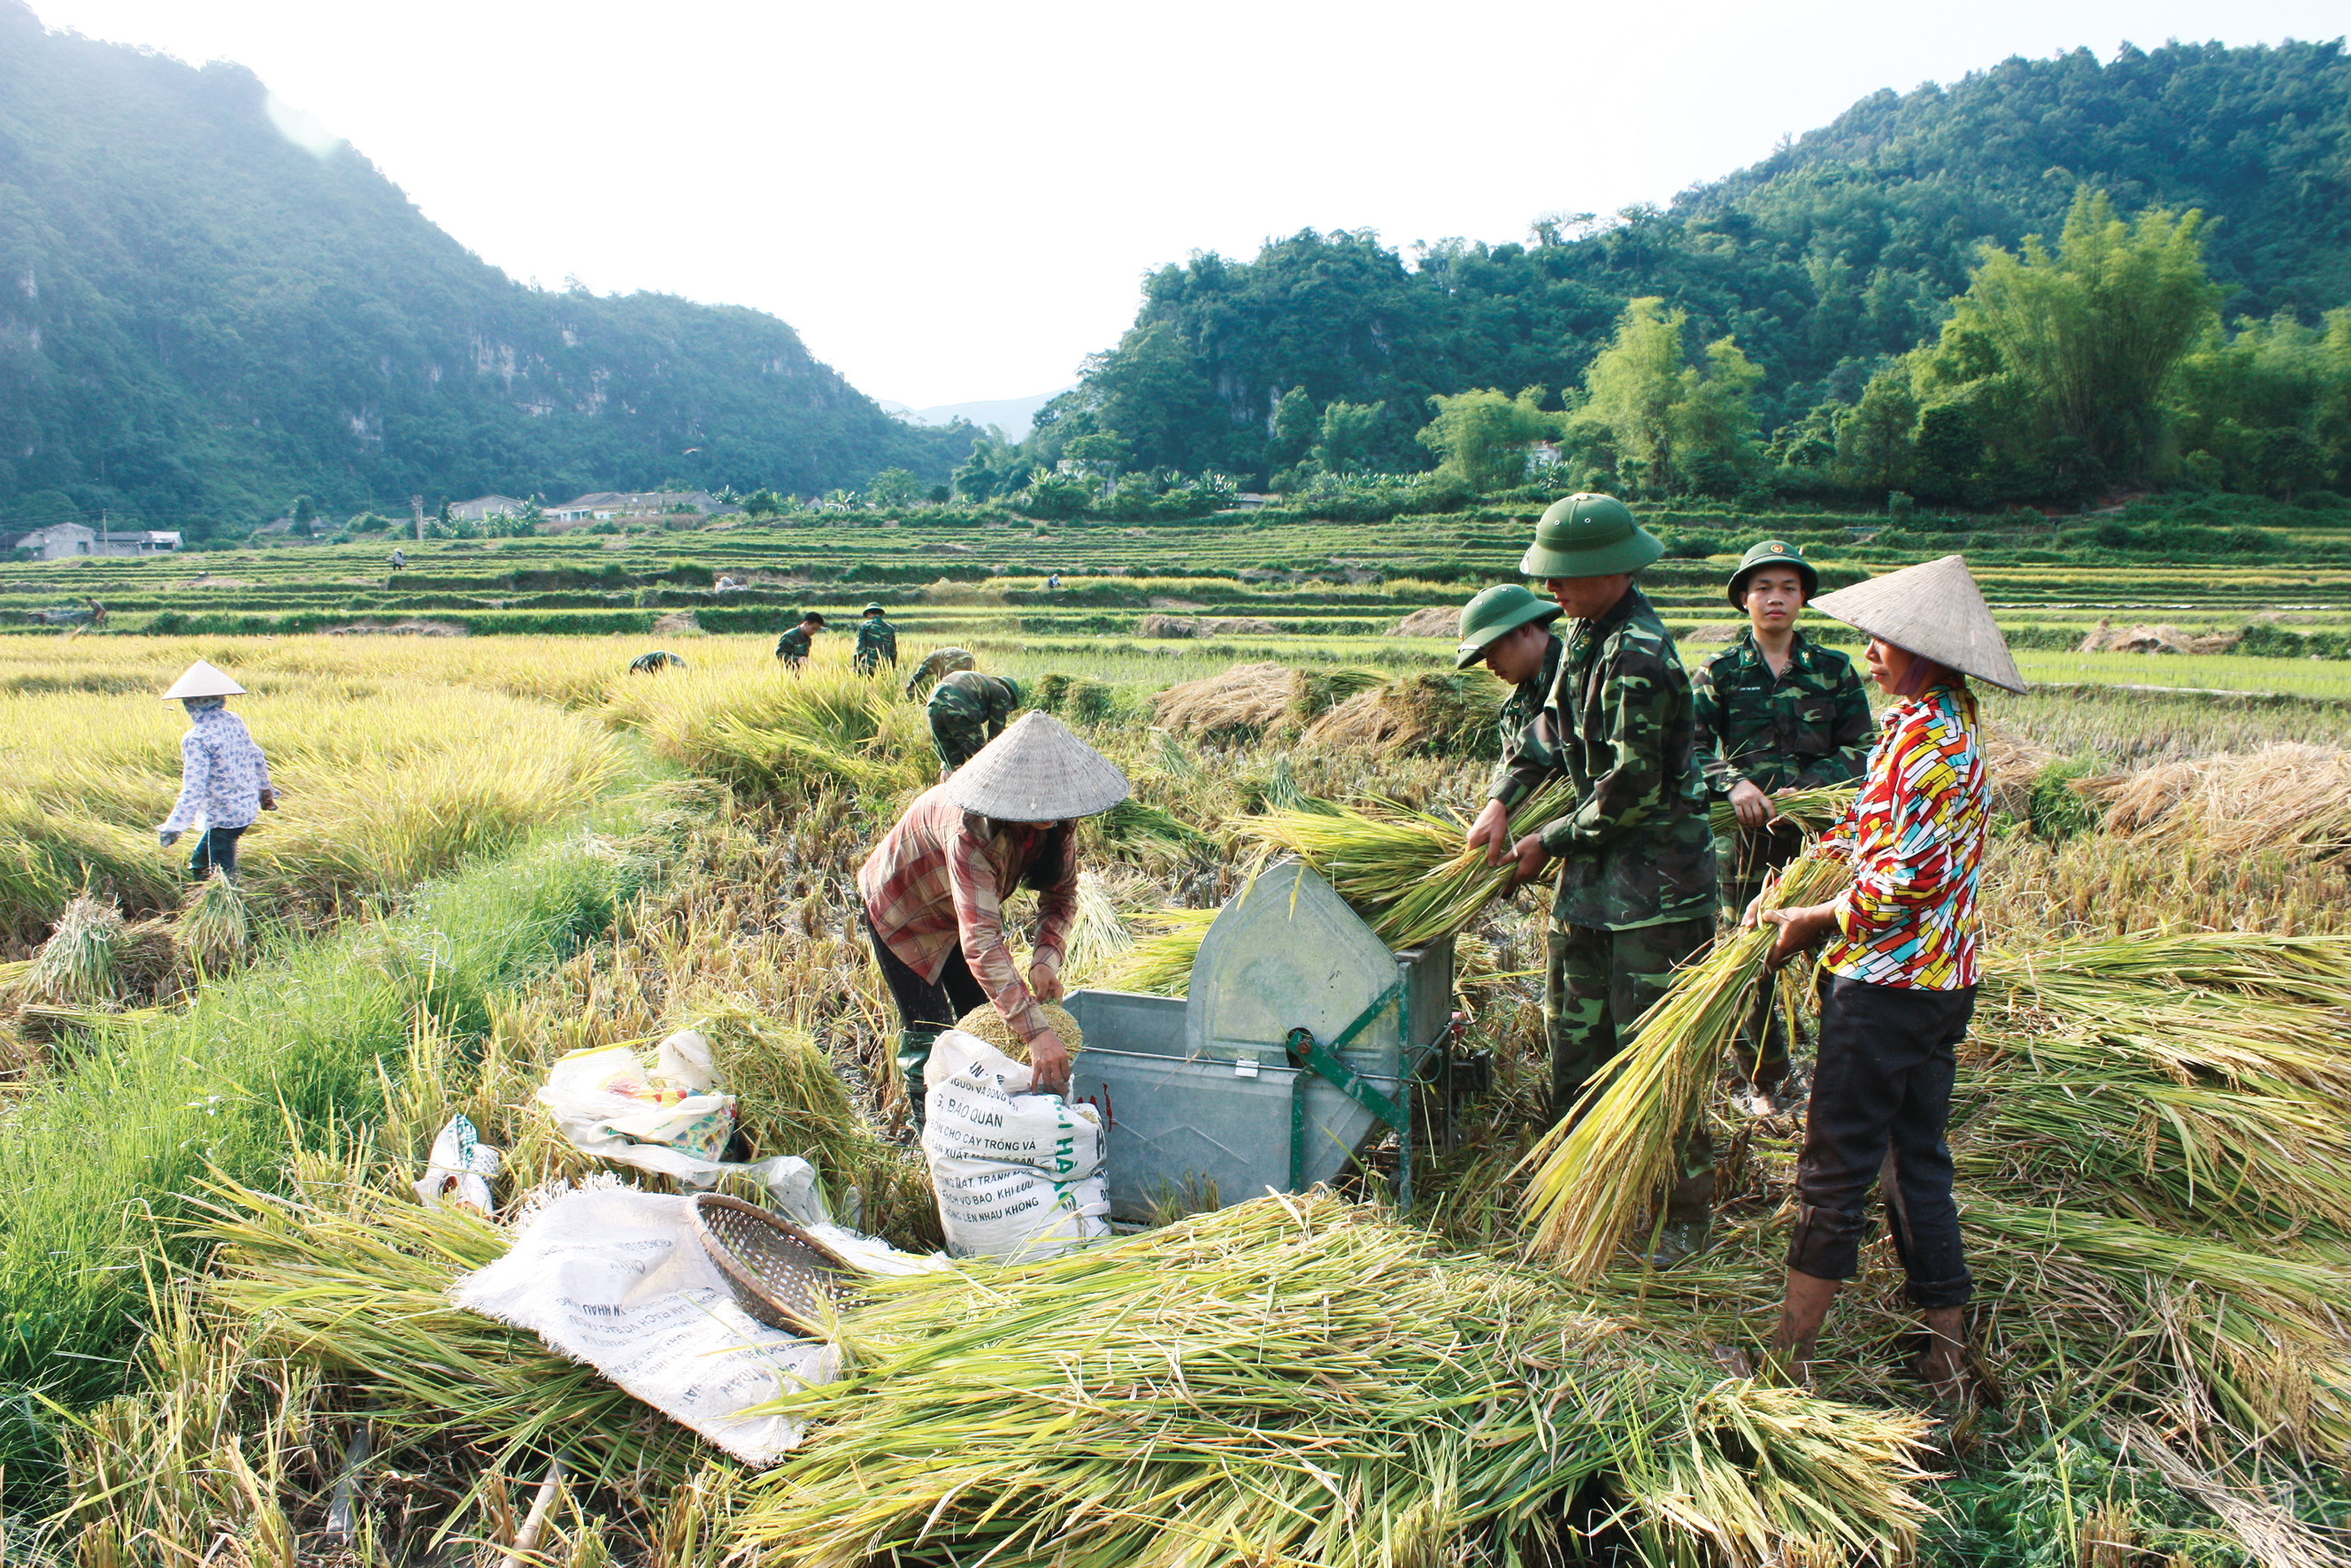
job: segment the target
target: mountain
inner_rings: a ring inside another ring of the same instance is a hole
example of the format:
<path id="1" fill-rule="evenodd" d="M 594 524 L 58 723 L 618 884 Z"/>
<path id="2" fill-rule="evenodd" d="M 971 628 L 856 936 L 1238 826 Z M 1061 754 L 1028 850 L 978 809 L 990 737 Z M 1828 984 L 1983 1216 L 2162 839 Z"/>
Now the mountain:
<path id="1" fill-rule="evenodd" d="M 242 67 L 215 63 L 198 69 L 167 57 L 47 31 L 19 0 L 0 0 L 0 524 L 98 513 L 194 532 L 253 524 L 308 493 L 326 515 L 496 492 L 559 499 L 582 491 L 659 486 L 820 492 L 897 465 L 937 483 L 968 451 L 972 433 L 910 428 L 811 356 L 789 325 L 760 312 L 652 294 L 606 298 L 524 287 L 467 252 L 348 144 L 307 152 L 272 124 L 265 86 Z M 583 214 L 583 234 L 609 215 Z"/>
<path id="2" fill-rule="evenodd" d="M 2305 321 L 2351 300 L 2351 64 L 2339 42 L 2241 48 L 2176 44 L 2102 62 L 2083 50 L 2043 60 L 2011 59 L 1949 87 L 1876 94 L 1753 167 L 1685 193 L 1669 205 L 1540 220 L 1527 243 L 1451 245 L 1405 256 L 1365 234 L 1306 232 L 1270 244 L 1249 262 L 1206 255 L 1152 275 L 1134 325 L 1073 391 L 1042 411 L 1031 454 L 1049 457 L 1074 435 L 1113 433 L 1131 445 L 1134 464 L 1259 476 L 1302 455 L 1297 436 L 1275 428 L 1285 393 L 1301 392 L 1311 413 L 1339 401 L 1384 405 L 1367 444 L 1377 465 L 1410 470 L 1431 460 L 1414 440 L 1434 393 L 1540 386 L 1556 409 L 1635 297 L 1662 296 L 1701 340 L 1729 333 L 1765 374 L 1757 398 L 1767 431 L 1823 402 L 1854 402 L 1876 366 L 1935 334 L 1986 242 L 2012 248 L 2032 233 L 2054 236 L 2078 186 L 2105 189 L 2122 210 L 2198 207 L 2219 222 L 2207 256 L 2233 318 L 2283 312 Z"/>

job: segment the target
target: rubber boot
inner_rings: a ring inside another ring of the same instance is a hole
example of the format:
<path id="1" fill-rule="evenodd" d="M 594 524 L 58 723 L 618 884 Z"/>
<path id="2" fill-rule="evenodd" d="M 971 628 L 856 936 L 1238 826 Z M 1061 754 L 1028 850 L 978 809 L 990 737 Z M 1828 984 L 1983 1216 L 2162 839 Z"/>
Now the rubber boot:
<path id="1" fill-rule="evenodd" d="M 1782 1310 L 1771 1344 L 1774 1355 L 1784 1359 L 1798 1376 L 1804 1376 L 1804 1368 L 1816 1358 L 1817 1341 L 1828 1311 L 1841 1288 L 1841 1281 L 1823 1279 L 1792 1269 L 1788 1270 Z"/>
<path id="2" fill-rule="evenodd" d="M 926 1098 L 925 1068 L 936 1039 L 935 1031 L 905 1030 L 900 1032 L 896 1061 L 907 1104 L 910 1124 L 914 1136 L 918 1142 L 924 1127 Z"/>
<path id="3" fill-rule="evenodd" d="M 1967 1365 L 1963 1307 L 1925 1310 L 1923 1317 L 1930 1336 L 1930 1345 L 1910 1369 L 1939 1400 L 1957 1401 L 1965 1391 Z"/>

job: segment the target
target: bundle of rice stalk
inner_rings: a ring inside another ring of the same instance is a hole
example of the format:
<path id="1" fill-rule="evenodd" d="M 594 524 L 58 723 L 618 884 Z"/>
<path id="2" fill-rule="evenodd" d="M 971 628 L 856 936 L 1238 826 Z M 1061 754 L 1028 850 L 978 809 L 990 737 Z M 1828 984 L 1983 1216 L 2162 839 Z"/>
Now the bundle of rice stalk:
<path id="1" fill-rule="evenodd" d="M 2145 933 L 2119 938 L 2070 941 L 1991 954 L 1988 970 L 2008 984 L 2029 991 L 2062 977 L 2076 976 L 2172 988 L 2224 990 L 2290 1001 L 2351 1009 L 2351 934 L 2286 936 L 2262 932 L 2219 931 L 2170 934 Z"/>
<path id="2" fill-rule="evenodd" d="M 1216 909 L 1165 908 L 1140 917 L 1140 924 L 1155 934 L 1135 939 L 1124 953 L 1106 967 L 1102 982 L 1112 988 L 1171 997 L 1184 997 L 1201 941 L 1219 911 Z"/>
<path id="3" fill-rule="evenodd" d="M 1906 1560 L 1924 1510 L 1916 1493 L 1921 1420 L 1724 1377 L 1712 1362 L 1649 1343 L 1629 1325 L 1589 1313 L 1549 1279 L 1480 1256 L 1439 1253 L 1426 1234 L 1319 1194 L 1253 1200 L 1063 1259 L 881 1281 L 841 1327 L 855 1369 L 845 1382 L 791 1396 L 778 1406 L 820 1423 L 803 1449 L 746 1489 L 736 1520 L 738 1547 L 750 1563 L 844 1568 L 872 1563 L 1113 1564 L 1175 1568 L 1236 1562 L 1354 1567 L 1544 1557 L 1564 1504 L 1589 1483 L 1611 1496 L 1610 1518 L 1650 1561 L 1782 1562 L 1792 1552 Z M 1570 1553 L 1584 1543 L 1569 1525 L 1554 1548 Z"/>
<path id="4" fill-rule="evenodd" d="M 1114 849 L 1135 854 L 1181 855 L 1194 851 L 1213 848 L 1214 841 L 1169 812 L 1130 797 L 1096 818 L 1088 819 L 1093 831 Z"/>
<path id="5" fill-rule="evenodd" d="M 1808 836 L 1816 836 L 1837 824 L 1848 812 L 1858 789 L 1850 783 L 1788 790 L 1771 798 L 1776 820 L 1796 827 Z M 1739 826 L 1736 811 L 1727 799 L 1714 802 L 1709 808 L 1709 826 L 1718 837 L 1730 837 Z"/>
<path id="6" fill-rule="evenodd" d="M 249 946 L 249 925 L 246 902 L 235 884 L 215 872 L 182 910 L 173 935 L 181 949 L 189 956 L 200 972 L 216 974 L 231 968 L 243 959 Z"/>
<path id="7" fill-rule="evenodd" d="M 1290 716 L 1301 724 L 1309 724 L 1334 707 L 1359 694 L 1384 685 L 1390 677 L 1380 670 L 1362 667 L 1312 668 L 1299 671 L 1289 709 Z"/>
<path id="8" fill-rule="evenodd" d="M 955 1027 L 979 1038 L 1016 1061 L 1026 1063 L 1029 1059 L 1027 1046 L 991 1004 L 984 1004 L 963 1015 Z M 1058 1004 L 1048 1002 L 1040 1005 L 1048 1023 L 1071 1055 L 1075 1056 L 1082 1048 L 1082 1033 L 1070 1013 Z"/>
<path id="9" fill-rule="evenodd" d="M 1094 977 L 1115 967 L 1135 945 L 1102 876 L 1092 871 L 1081 871 L 1078 879 L 1076 913 L 1066 945 L 1062 971 L 1065 981 L 1074 986 L 1087 983 Z"/>
<path id="10" fill-rule="evenodd" d="M 115 998 L 119 967 L 116 948 L 125 928 L 118 908 L 82 894 L 68 902 L 49 938 L 42 945 L 22 986 L 30 998 L 61 1005 L 93 1004 Z"/>
<path id="11" fill-rule="evenodd" d="M 2189 1430 L 2218 1421 L 2252 1448 L 2294 1451 L 2339 1466 L 2351 1459 L 2351 1346 L 2341 1320 L 2341 1305 L 2351 1288 L 2351 1269 L 2337 1258 L 2272 1245 L 2239 1247 L 2074 1205 L 2009 1200 L 1960 1188 L 1959 1196 L 1971 1263 L 1992 1293 L 2036 1302 L 2023 1332 L 2076 1343 L 2052 1346 L 2078 1358 L 2081 1339 L 2110 1338 L 2133 1346 L 2131 1378 L 2141 1391 L 2166 1368 L 2185 1385 L 2176 1397 Z"/>
<path id="12" fill-rule="evenodd" d="M 1722 939 L 1707 957 L 1683 969 L 1634 1030 L 1634 1036 L 1556 1126 L 1528 1155 L 1518 1168 L 1532 1171 L 1520 1207 L 1535 1225 L 1528 1248 L 1554 1259 L 1572 1280 L 1587 1282 L 1602 1272 L 1669 1176 L 1678 1142 L 1696 1115 L 1744 1016 L 1748 998 L 1763 976 L 1775 928 L 1761 925 Z M 1851 870 L 1842 859 L 1807 854 L 1789 863 L 1762 895 L 1766 910 L 1824 902 L 1848 883 Z"/>
<path id="13" fill-rule="evenodd" d="M 708 1453 L 693 1436 L 586 1367 L 551 1351 L 534 1336 L 450 1305 L 446 1294 L 456 1277 L 504 1255 L 508 1235 L 462 1207 L 425 1208 L 383 1196 L 362 1152 L 335 1182 L 346 1207 L 273 1197 L 228 1181 L 214 1185 L 201 1238 L 219 1245 L 217 1275 L 207 1287 L 216 1302 L 251 1324 L 257 1348 L 331 1370 L 396 1435 L 421 1439 L 453 1438 L 483 1444 L 492 1470 L 544 1468 L 545 1457 L 568 1450 L 573 1469 L 598 1483 L 627 1487 L 682 1481 Z"/>
<path id="14" fill-rule="evenodd" d="M 1332 707 L 1308 728 L 1305 739 L 1332 746 L 1363 747 L 1384 758 L 1416 752 L 1442 756 L 1493 756 L 1499 748 L 1498 723 L 1507 690 L 1481 668 L 1464 672 L 1426 673 L 1411 675 L 1361 692 Z"/>
<path id="15" fill-rule="evenodd" d="M 1372 809 L 1320 806 L 1312 810 L 1274 810 L 1236 824 L 1239 837 L 1295 854 L 1315 869 L 1392 946 L 1411 949 L 1466 927 L 1490 900 L 1511 886 L 1515 866 L 1489 867 L 1484 852 L 1463 846 L 1464 825 L 1447 819 L 1389 805 Z M 1564 813 L 1570 798 L 1569 786 L 1556 782 L 1531 795 L 1510 815 L 1510 831 L 1513 841 Z"/>
<path id="16" fill-rule="evenodd" d="M 2066 968 L 2010 968 L 2003 957 L 1997 967 L 1987 965 L 1987 992 L 2035 1009 L 2048 1030 L 2089 1035 L 2119 1052 L 2153 1063 L 2180 1082 L 2207 1072 L 2231 1083 L 2273 1078 L 2306 1085 L 2342 1098 L 2351 1098 L 2351 1057 L 2335 1043 L 2348 1029 L 2341 1010 L 2313 1004 L 2105 977 Z"/>
<path id="17" fill-rule="evenodd" d="M 1296 673 L 1281 664 L 1267 662 L 1236 666 L 1215 675 L 1171 687 L 1151 697 L 1155 725 L 1175 731 L 1198 735 L 1260 731 L 1279 722 L 1290 708 L 1297 685 Z"/>
<path id="18" fill-rule="evenodd" d="M 703 1002 L 680 1009 L 709 1043 L 716 1076 L 725 1091 L 737 1096 L 737 1125 L 758 1157 L 786 1154 L 809 1160 L 827 1183 L 845 1181 L 873 1142 L 849 1092 L 821 1045 L 807 1030 L 779 1022 L 737 1001 Z"/>
<path id="19" fill-rule="evenodd" d="M 2178 843 L 2196 841 L 2227 852 L 2288 847 L 2308 851 L 2323 860 L 2351 856 L 2351 752 L 2338 747 L 2280 742 L 2246 754 L 2230 753 L 2157 765 L 2117 775 L 2080 780 L 2075 789 L 2105 803 L 2106 831 Z"/>
<path id="20" fill-rule="evenodd" d="M 2277 1079 L 2241 1080 L 2228 1085 L 2178 1082 L 2152 1064 L 2082 1037 L 2045 1036 L 1966 1067 L 1958 1098 L 1982 1103 L 1958 1140 L 1963 1181 L 2077 1195 L 2093 1183 L 2105 1187 L 2102 1207 L 2125 1207 L 2153 1223 L 2204 1230 L 2225 1226 L 2237 1235 L 2270 1238 L 2313 1225 L 2351 1238 L 2351 1102 Z"/>

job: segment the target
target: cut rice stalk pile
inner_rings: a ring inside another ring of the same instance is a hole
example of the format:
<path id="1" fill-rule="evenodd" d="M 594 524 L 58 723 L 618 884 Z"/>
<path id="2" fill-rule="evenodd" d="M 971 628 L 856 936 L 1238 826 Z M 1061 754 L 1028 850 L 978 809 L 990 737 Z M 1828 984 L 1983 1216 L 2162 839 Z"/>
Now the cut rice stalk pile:
<path id="1" fill-rule="evenodd" d="M 452 1306 L 445 1296 L 456 1276 L 496 1260 L 509 1246 L 509 1235 L 460 1207 L 424 1208 L 375 1191 L 376 1170 L 362 1147 L 347 1166 L 314 1163 L 300 1196 L 290 1201 L 229 1183 L 212 1187 L 212 1218 L 199 1233 L 221 1248 L 211 1293 L 223 1307 L 251 1324 L 259 1349 L 316 1362 L 365 1401 L 379 1426 L 400 1438 L 456 1437 L 486 1445 L 494 1469 L 538 1469 L 558 1451 L 586 1479 L 629 1488 L 682 1481 L 707 1453 L 697 1439 L 587 1367 L 563 1358 L 530 1334 Z"/>
<path id="2" fill-rule="evenodd" d="M 2331 746 L 2282 742 L 2242 754 L 2231 753 L 2166 763 L 2075 782 L 2076 790 L 2103 803 L 2107 832 L 2234 853 L 2271 848 L 2294 848 L 2328 861 L 2351 856 L 2351 751 Z"/>
<path id="3" fill-rule="evenodd" d="M 1328 746 L 1365 747 L 1383 757 L 1425 752 L 1443 756 L 1493 756 L 1499 747 L 1498 723 L 1507 690 L 1482 668 L 1465 672 L 1418 674 L 1359 693 L 1332 708 L 1307 729 L 1305 739 Z"/>
<path id="4" fill-rule="evenodd" d="M 178 945 L 204 973 L 219 974 L 243 961 L 249 945 L 249 923 L 245 900 L 235 884 L 215 871 L 184 908 L 178 920 L 175 935 Z"/>
<path id="5" fill-rule="evenodd" d="M 1746 1014 L 1748 998 L 1762 978 L 1776 928 L 1761 924 L 1720 940 L 1705 958 L 1686 967 L 1634 1028 L 1635 1037 L 1520 1165 L 1531 1173 L 1521 1207 L 1534 1225 L 1529 1249 L 1554 1259 L 1571 1279 L 1588 1282 L 1604 1271 L 1672 1173 L 1674 1156 Z M 1764 893 L 1765 909 L 1797 907 L 1824 902 L 1850 881 L 1850 867 L 1840 858 L 1808 853 L 1791 862 Z"/>
<path id="6" fill-rule="evenodd" d="M 856 1369 L 844 1382 L 789 1396 L 778 1406 L 819 1423 L 803 1449 L 746 1490 L 736 1520 L 739 1550 L 755 1564 L 857 1568 L 868 1563 L 1199 1567 L 1226 1563 L 1382 1565 L 1463 1562 L 1482 1547 L 1505 1561 L 1551 1560 L 1552 1521 L 1568 1516 L 1557 1550 L 1575 1552 L 1573 1498 L 1590 1481 L 1614 1500 L 1605 1515 L 1655 1562 L 1907 1561 L 1921 1519 L 1920 1419 L 1723 1376 L 1719 1367 L 1582 1308 L 1553 1280 L 1481 1257 L 1438 1253 L 1426 1234 L 1322 1194 L 1255 1200 L 1051 1261 L 878 1280 L 841 1331 Z"/>
<path id="7" fill-rule="evenodd" d="M 758 1158 L 784 1154 L 810 1160 L 830 1188 L 853 1177 L 873 1140 L 828 1054 L 809 1031 L 779 1021 L 737 1002 L 694 1008 L 694 1027 L 708 1040 L 718 1082 L 737 1098 L 737 1125 Z"/>
<path id="8" fill-rule="evenodd" d="M 120 911 L 85 895 L 76 897 L 68 904 L 50 936 L 41 947 L 23 984 L 26 994 L 35 998 L 62 1005 L 90 1004 L 111 1000 L 116 995 L 119 965 L 117 948 L 125 929 Z"/>
<path id="9" fill-rule="evenodd" d="M 1155 724 L 1175 732 L 1204 736 L 1260 731 L 1282 720 L 1298 691 L 1298 674 L 1281 664 L 1267 662 L 1236 666 L 1218 674 L 1169 687 L 1151 698 Z"/>
<path id="10" fill-rule="evenodd" d="M 1165 908 L 1142 917 L 1143 923 L 1154 932 L 1134 940 L 1125 952 L 1107 964 L 1102 983 L 1109 988 L 1174 997 L 1185 996 L 1191 970 L 1202 940 L 1219 911 L 1214 908 L 1199 909 Z"/>

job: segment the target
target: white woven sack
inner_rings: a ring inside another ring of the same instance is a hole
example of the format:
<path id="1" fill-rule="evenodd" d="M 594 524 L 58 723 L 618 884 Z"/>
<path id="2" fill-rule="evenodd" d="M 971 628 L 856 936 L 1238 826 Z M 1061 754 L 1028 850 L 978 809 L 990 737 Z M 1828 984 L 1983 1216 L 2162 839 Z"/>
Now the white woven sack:
<path id="1" fill-rule="evenodd" d="M 956 1257 L 1041 1257 L 1110 1235 L 1106 1181 L 1102 1170 L 1105 1131 L 1093 1106 L 1070 1104 L 1058 1095 L 1028 1093 L 1031 1071 L 969 1033 L 950 1030 L 939 1035 L 928 1061 L 924 1144 L 949 1249 Z"/>

